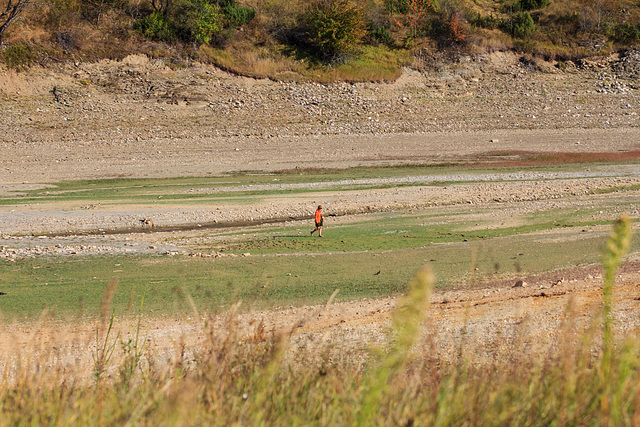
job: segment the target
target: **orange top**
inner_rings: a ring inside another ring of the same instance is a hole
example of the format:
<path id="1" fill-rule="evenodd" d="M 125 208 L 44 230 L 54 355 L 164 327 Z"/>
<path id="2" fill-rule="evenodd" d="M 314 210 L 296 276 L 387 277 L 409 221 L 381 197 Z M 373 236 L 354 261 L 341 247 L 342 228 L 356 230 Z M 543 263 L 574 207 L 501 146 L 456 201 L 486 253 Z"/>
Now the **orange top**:
<path id="1" fill-rule="evenodd" d="M 315 213 L 315 222 L 317 223 L 321 222 L 322 218 L 322 212 L 319 208 Z"/>

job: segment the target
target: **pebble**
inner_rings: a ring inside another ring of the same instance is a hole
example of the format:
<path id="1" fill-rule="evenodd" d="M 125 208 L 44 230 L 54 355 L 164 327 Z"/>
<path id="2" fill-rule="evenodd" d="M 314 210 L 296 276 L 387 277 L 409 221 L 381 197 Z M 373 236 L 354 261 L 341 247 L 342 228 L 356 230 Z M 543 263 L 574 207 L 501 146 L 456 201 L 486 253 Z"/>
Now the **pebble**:
<path id="1" fill-rule="evenodd" d="M 516 281 L 513 287 L 516 288 L 526 288 L 528 286 L 527 282 L 526 282 L 522 280 L 517 280 L 519 281 Z"/>

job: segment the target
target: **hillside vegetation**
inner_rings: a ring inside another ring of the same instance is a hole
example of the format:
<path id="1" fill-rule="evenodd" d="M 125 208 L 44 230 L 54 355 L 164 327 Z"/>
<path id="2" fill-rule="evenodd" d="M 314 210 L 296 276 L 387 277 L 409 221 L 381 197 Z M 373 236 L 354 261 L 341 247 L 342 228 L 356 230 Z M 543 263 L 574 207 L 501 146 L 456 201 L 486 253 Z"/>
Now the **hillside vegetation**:
<path id="1" fill-rule="evenodd" d="M 105 58 L 118 59 L 135 52 L 166 60 L 178 66 L 194 61 L 209 63 L 239 74 L 274 78 L 280 80 L 325 80 L 376 81 L 396 79 L 404 65 L 424 69 L 435 54 L 453 59 L 460 53 L 477 53 L 514 49 L 527 54 L 562 61 L 623 50 L 640 42 L 640 3 L 636 0 L 315 0 L 311 2 L 299 0 L 50 0 L 41 3 L 30 0 L 0 0 L 0 59 L 7 67 L 16 69 L 67 61 L 93 61 Z"/>

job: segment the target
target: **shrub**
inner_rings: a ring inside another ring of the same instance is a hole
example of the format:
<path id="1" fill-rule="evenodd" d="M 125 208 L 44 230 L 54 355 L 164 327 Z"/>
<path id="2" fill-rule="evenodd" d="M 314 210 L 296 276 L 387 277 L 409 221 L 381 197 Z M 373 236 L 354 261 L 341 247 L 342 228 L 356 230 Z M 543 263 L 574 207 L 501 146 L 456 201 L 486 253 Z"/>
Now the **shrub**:
<path id="1" fill-rule="evenodd" d="M 222 16 L 219 12 L 219 7 L 210 3 L 206 0 L 184 0 L 173 5 L 162 12 L 156 11 L 137 21 L 134 26 L 135 29 L 149 39 L 170 42 L 178 41 L 208 43 L 221 29 Z"/>
<path id="2" fill-rule="evenodd" d="M 462 43 L 466 40 L 469 35 L 466 26 L 461 21 L 459 12 L 455 12 L 451 17 L 446 23 L 446 26 L 448 30 L 448 39 L 456 43 Z"/>
<path id="3" fill-rule="evenodd" d="M 360 8 L 350 4 L 348 0 L 318 0 L 309 7 L 303 17 L 303 23 L 307 41 L 317 52 L 318 56 L 324 59 L 334 59 L 339 56 L 354 51 L 365 34 L 365 26 Z"/>
<path id="4" fill-rule="evenodd" d="M 416 7 L 416 3 L 420 7 L 424 9 L 432 8 L 435 10 L 439 9 L 438 1 L 434 0 L 385 0 L 384 5 L 386 10 L 391 13 L 406 14 L 411 12 L 411 9 Z"/>
<path id="5" fill-rule="evenodd" d="M 256 13 L 254 8 L 241 6 L 234 0 L 226 0 L 218 3 L 222 13 L 225 17 L 229 27 L 237 28 L 247 24 L 255 17 Z"/>
<path id="6" fill-rule="evenodd" d="M 428 23 L 425 23 L 425 18 L 429 10 L 438 10 L 439 6 L 436 0 L 406 0 L 407 7 L 405 12 L 402 12 L 400 19 L 395 20 L 396 24 L 401 28 L 407 28 L 407 32 L 405 42 L 405 47 L 408 48 L 412 47 L 414 39 L 424 34 L 430 30 L 424 26 L 428 26 Z"/>
<path id="7" fill-rule="evenodd" d="M 172 42 L 177 40 L 176 30 L 168 19 L 160 12 L 154 12 L 137 21 L 134 25 L 134 29 L 145 37 L 149 39 L 168 42 Z"/>
<path id="8" fill-rule="evenodd" d="M 454 45 L 461 45 L 466 43 L 470 34 L 468 26 L 458 12 L 456 11 L 449 15 L 444 13 L 439 14 L 428 21 L 426 25 L 421 28 L 425 31 L 424 35 L 430 37 L 438 43 L 439 48 L 445 49 Z"/>
<path id="9" fill-rule="evenodd" d="M 627 23 L 619 24 L 613 27 L 610 37 L 615 41 L 621 43 L 636 43 L 640 41 L 640 24 L 635 26 Z"/>
<path id="10" fill-rule="evenodd" d="M 503 21 L 500 27 L 504 31 L 517 38 L 528 38 L 532 34 L 535 29 L 535 24 L 531 15 L 528 11 L 523 12 L 518 12 L 513 15 L 510 20 Z"/>
<path id="11" fill-rule="evenodd" d="M 496 16 L 492 15 L 484 16 L 479 15 L 481 14 L 477 14 L 471 16 L 468 20 L 471 25 L 475 27 L 490 29 L 495 29 L 499 27 L 500 21 Z"/>
<path id="12" fill-rule="evenodd" d="M 389 46 L 391 46 L 396 42 L 388 29 L 384 27 L 376 27 L 370 32 L 371 39 L 377 42 Z"/>
<path id="13" fill-rule="evenodd" d="M 545 7 L 549 4 L 549 0 L 516 0 L 515 6 L 519 9 L 523 11 L 528 11 L 538 9 Z"/>
<path id="14" fill-rule="evenodd" d="M 385 9 L 390 12 L 393 13 L 406 13 L 408 10 L 408 0 L 385 0 Z"/>
<path id="15" fill-rule="evenodd" d="M 174 18 L 176 27 L 179 35 L 182 40 L 188 42 L 197 41 L 203 43 L 208 44 L 212 37 L 221 31 L 222 17 L 219 6 L 212 4 L 207 0 L 185 0 L 178 4 Z"/>
<path id="16" fill-rule="evenodd" d="M 525 38 L 529 37 L 534 30 L 535 26 L 533 19 L 531 15 L 528 11 L 518 13 L 514 16 L 513 25 L 513 36 L 520 38 Z"/>

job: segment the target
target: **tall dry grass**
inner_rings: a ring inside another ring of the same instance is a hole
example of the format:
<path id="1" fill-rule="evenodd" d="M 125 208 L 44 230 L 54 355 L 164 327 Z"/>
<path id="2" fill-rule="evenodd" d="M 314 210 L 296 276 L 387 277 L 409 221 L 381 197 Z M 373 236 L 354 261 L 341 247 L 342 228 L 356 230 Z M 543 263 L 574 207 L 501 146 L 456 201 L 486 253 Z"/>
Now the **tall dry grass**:
<path id="1" fill-rule="evenodd" d="M 628 248 L 631 234 L 630 220 L 624 216 L 617 222 L 607 243 L 603 261 L 605 271 L 601 317 L 585 328 L 576 323 L 577 308 L 569 303 L 557 337 L 546 351 L 533 353 L 524 328 L 510 350 L 488 362 L 476 360 L 462 339 L 456 357 L 446 358 L 438 352 L 437 337 L 425 332 L 423 325 L 434 280 L 428 269 L 419 273 L 393 313 L 388 340 L 382 350 L 345 352 L 335 343 L 318 341 L 312 346 L 298 346 L 292 334 L 297 324 L 287 332 L 267 331 L 262 323 L 253 326 L 250 333 L 238 329 L 237 306 L 230 310 L 223 324 L 207 318 L 202 328 L 203 344 L 190 352 L 177 336 L 173 355 L 164 359 L 150 350 L 138 320 L 129 339 L 109 333 L 112 322 L 109 305 L 116 283 L 106 289 L 102 319 L 96 327 L 96 342 L 85 349 L 93 354 L 93 376 L 87 375 L 59 350 L 26 352 L 1 361 L 4 367 L 0 391 L 0 425 L 380 425 L 638 425 L 640 421 L 640 343 L 635 335 L 621 341 L 614 338 L 612 312 L 615 273 Z"/>

